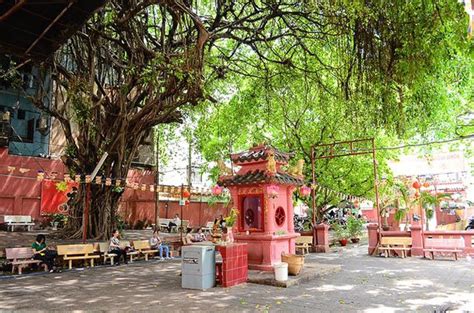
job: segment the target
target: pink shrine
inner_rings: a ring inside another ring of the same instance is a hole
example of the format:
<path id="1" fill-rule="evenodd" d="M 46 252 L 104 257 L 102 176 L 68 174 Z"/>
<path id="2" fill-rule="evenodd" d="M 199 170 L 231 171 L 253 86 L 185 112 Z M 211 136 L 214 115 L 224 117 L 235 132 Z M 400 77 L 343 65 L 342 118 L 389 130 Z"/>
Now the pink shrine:
<path id="1" fill-rule="evenodd" d="M 273 265 L 280 262 L 282 252 L 295 254 L 295 239 L 300 235 L 294 232 L 292 194 L 296 187 L 304 183 L 301 173 L 301 169 L 292 171 L 293 175 L 283 171 L 282 166 L 288 165 L 291 154 L 281 152 L 271 146 L 263 144 L 252 148 L 248 151 L 231 155 L 232 162 L 241 169 L 234 175 L 220 176 L 218 184 L 227 187 L 230 191 L 234 205 L 238 210 L 238 221 L 233 228 L 234 240 L 239 243 L 247 243 L 249 268 L 253 269 L 269 271 L 273 270 Z"/>

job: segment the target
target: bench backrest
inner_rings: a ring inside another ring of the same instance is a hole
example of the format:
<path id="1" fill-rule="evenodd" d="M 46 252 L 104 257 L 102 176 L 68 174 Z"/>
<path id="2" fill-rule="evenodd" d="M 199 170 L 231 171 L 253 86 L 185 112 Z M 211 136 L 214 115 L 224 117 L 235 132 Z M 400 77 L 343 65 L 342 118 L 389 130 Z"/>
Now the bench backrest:
<path id="1" fill-rule="evenodd" d="M 411 246 L 412 244 L 412 238 L 410 237 L 382 237 L 381 240 L 381 244 L 384 245 L 394 245 Z"/>
<path id="2" fill-rule="evenodd" d="M 425 241 L 425 248 L 455 248 L 459 249 L 459 248 L 463 249 L 465 246 L 464 238 L 460 237 L 461 238 L 426 238 Z"/>
<path id="3" fill-rule="evenodd" d="M 93 244 L 74 244 L 72 245 L 58 245 L 57 248 L 58 255 L 80 255 L 93 254 L 94 252 L 94 248 Z"/>
<path id="4" fill-rule="evenodd" d="M 4 218 L 4 222 L 7 223 L 30 223 L 32 222 L 32 218 L 31 216 L 15 215 L 5 215 Z"/>
<path id="5" fill-rule="evenodd" d="M 99 247 L 99 251 L 100 253 L 104 253 L 108 252 L 109 248 L 109 244 L 111 243 L 108 242 L 100 242 L 98 243 Z"/>
<path id="6" fill-rule="evenodd" d="M 301 237 L 297 237 L 295 241 L 297 245 L 298 244 L 312 244 L 313 240 L 313 237 L 311 236 L 299 236 Z"/>
<path id="7" fill-rule="evenodd" d="M 126 240 L 121 240 L 120 243 L 120 248 L 123 249 L 124 249 L 131 246 L 130 241 Z"/>
<path id="8" fill-rule="evenodd" d="M 22 247 L 20 248 L 7 248 L 5 249 L 6 255 L 6 259 L 8 260 L 12 260 L 31 259 L 33 256 L 33 249 L 29 247 Z"/>
<path id="9" fill-rule="evenodd" d="M 160 221 L 160 225 L 168 225 L 170 221 L 171 223 L 172 219 L 170 219 L 160 218 L 159 223 Z"/>
<path id="10" fill-rule="evenodd" d="M 150 241 L 144 240 L 133 241 L 134 247 L 135 249 L 140 251 L 143 250 L 151 249 L 149 242 Z"/>

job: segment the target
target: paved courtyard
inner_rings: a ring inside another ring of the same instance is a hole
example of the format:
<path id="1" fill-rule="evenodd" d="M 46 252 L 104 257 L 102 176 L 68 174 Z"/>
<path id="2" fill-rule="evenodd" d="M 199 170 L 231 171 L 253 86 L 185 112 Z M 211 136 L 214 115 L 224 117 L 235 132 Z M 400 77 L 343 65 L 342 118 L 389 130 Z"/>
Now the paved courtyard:
<path id="1" fill-rule="evenodd" d="M 371 257 L 366 254 L 367 245 L 346 248 L 333 248 L 330 254 L 312 254 L 307 258 L 308 262 L 342 265 L 342 270 L 287 289 L 253 284 L 247 284 L 226 289 L 216 288 L 207 291 L 185 290 L 180 288 L 180 264 L 178 260 L 162 263 L 157 261 L 139 262 L 126 266 L 112 267 L 97 267 L 93 269 L 74 270 L 56 274 L 35 274 L 17 278 L 0 278 L 0 311 L 18 310 L 69 311 L 73 310 L 116 311 L 158 311 L 181 312 L 197 311 L 266 312 L 404 312 L 410 311 L 429 312 L 441 312 L 447 310 L 469 311 L 474 309 L 474 262 L 464 259 L 457 262 L 446 260 L 431 261 L 414 258 L 403 259 Z"/>

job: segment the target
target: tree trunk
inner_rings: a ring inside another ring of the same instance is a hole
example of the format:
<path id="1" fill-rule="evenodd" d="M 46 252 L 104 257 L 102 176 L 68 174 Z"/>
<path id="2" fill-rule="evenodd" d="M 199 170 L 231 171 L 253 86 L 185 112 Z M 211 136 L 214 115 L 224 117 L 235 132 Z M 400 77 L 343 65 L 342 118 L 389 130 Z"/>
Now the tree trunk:
<path id="1" fill-rule="evenodd" d="M 70 238 L 82 238 L 84 226 L 84 210 L 88 200 L 89 210 L 89 215 L 88 226 L 86 232 L 87 238 L 93 238 L 98 240 L 110 238 L 113 229 L 117 227 L 116 222 L 116 218 L 121 192 L 114 191 L 114 187 L 89 183 L 91 184 L 81 184 L 78 194 L 78 199 L 81 199 L 72 206 L 69 212 L 70 216 L 69 221 L 63 231 L 63 235 Z M 90 197 L 87 196 L 87 189 L 90 188 Z"/>

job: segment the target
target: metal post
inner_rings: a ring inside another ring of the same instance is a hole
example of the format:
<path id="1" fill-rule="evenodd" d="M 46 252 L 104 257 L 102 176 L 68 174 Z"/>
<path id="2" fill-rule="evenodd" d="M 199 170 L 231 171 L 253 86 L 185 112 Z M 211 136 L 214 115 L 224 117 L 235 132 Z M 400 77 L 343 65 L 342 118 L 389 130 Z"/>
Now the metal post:
<path id="1" fill-rule="evenodd" d="M 183 183 L 181 186 L 180 204 L 181 219 L 179 220 L 181 221 L 180 226 L 180 239 L 182 243 L 183 237 L 183 217 L 184 219 L 183 212 L 183 191 L 184 193 L 183 187 Z"/>
<path id="2" fill-rule="evenodd" d="M 83 215 L 83 232 L 82 241 L 84 245 L 86 243 L 88 226 L 89 218 L 90 197 L 90 187 L 91 183 L 87 183 L 89 184 L 86 184 L 86 197 Z"/>
<path id="3" fill-rule="evenodd" d="M 313 229 L 316 225 L 316 190 L 314 189 L 316 184 L 315 165 L 314 150 L 314 146 L 312 146 L 311 149 L 311 154 L 312 174 L 312 186 L 310 186 L 314 188 L 311 188 L 312 194 L 312 217 Z"/>
<path id="4" fill-rule="evenodd" d="M 155 161 L 156 165 L 156 183 L 155 183 L 157 190 L 155 190 L 155 228 L 159 228 L 159 200 L 160 202 L 159 195 L 159 132 L 158 128 L 155 128 L 156 132 L 156 138 L 157 142 L 156 147 L 156 153 L 155 157 L 156 157 Z"/>
<path id="5" fill-rule="evenodd" d="M 374 180 L 374 186 L 376 202 L 376 206 L 378 222 L 378 231 L 379 243 L 381 240 L 381 220 L 379 203 L 378 182 L 377 169 L 376 154 L 375 139 L 373 138 L 371 139 L 372 143 L 372 154 L 373 160 Z"/>

